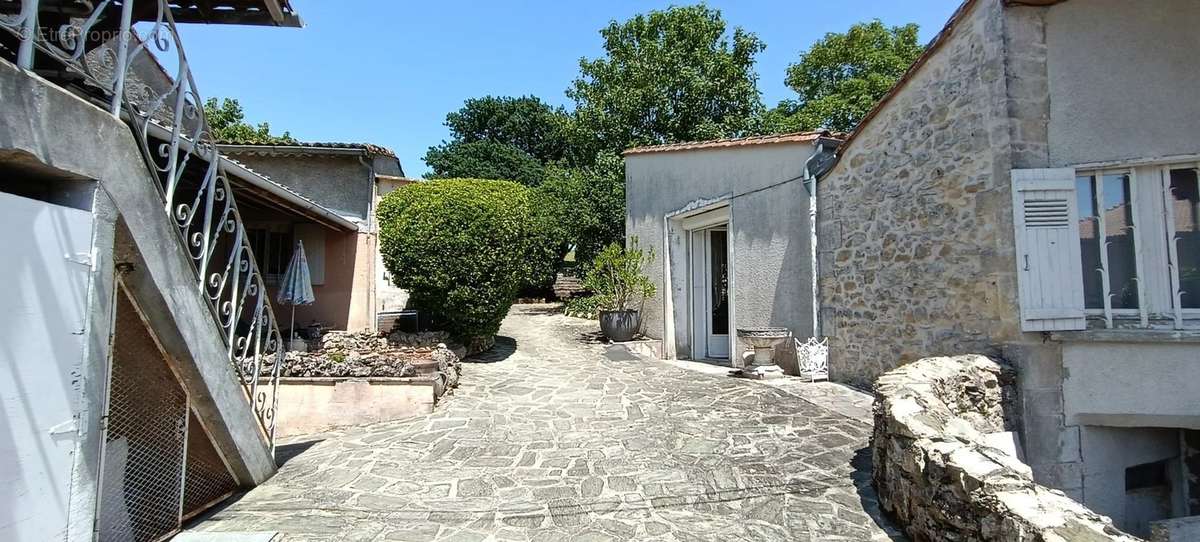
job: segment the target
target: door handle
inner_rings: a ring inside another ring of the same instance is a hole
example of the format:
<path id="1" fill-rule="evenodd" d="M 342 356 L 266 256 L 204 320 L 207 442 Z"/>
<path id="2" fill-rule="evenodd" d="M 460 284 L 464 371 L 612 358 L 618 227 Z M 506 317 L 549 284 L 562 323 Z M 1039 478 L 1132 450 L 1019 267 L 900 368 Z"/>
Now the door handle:
<path id="1" fill-rule="evenodd" d="M 1024 258 L 1025 263 L 1024 266 L 1024 271 L 1028 271 L 1030 270 L 1029 259 L 1029 255 L 1025 253 Z"/>

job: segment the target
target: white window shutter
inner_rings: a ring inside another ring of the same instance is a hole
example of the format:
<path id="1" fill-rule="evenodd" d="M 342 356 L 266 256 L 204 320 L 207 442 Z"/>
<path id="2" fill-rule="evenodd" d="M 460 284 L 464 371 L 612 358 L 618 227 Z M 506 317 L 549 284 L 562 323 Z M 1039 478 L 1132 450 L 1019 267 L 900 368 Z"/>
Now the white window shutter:
<path id="1" fill-rule="evenodd" d="M 1079 229 L 1079 214 L 1075 186 L 1075 170 L 1071 168 L 1048 169 L 1012 169 L 1013 207 L 1022 331 L 1046 331 L 1081 330 L 1086 328 Z"/>

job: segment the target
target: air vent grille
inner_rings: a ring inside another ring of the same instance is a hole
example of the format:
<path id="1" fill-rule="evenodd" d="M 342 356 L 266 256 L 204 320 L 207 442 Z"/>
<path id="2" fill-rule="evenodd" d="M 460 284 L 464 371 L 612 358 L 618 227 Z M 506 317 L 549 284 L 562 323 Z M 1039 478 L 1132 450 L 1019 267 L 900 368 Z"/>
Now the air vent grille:
<path id="1" fill-rule="evenodd" d="M 1024 219 L 1026 227 L 1035 228 L 1043 228 L 1064 227 L 1068 226 L 1069 217 L 1068 206 L 1068 201 L 1064 199 L 1045 199 L 1043 200 L 1026 200 L 1024 206 Z"/>

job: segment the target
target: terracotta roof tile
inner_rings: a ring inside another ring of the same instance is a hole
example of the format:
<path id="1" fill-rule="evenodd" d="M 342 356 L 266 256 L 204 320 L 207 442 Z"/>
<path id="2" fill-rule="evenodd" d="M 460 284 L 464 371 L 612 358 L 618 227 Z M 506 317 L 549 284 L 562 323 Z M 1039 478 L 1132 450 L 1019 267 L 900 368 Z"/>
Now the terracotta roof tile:
<path id="1" fill-rule="evenodd" d="M 626 156 L 640 154 L 737 147 L 756 145 L 811 142 L 823 137 L 834 139 L 841 139 L 845 135 L 824 131 L 811 131 L 782 134 L 762 135 L 737 138 L 731 138 L 702 141 L 684 142 L 650 146 L 636 147 L 625 150 L 621 155 Z"/>
<path id="2" fill-rule="evenodd" d="M 243 142 L 223 140 L 216 143 L 223 146 L 257 147 L 264 151 L 268 151 L 273 149 L 284 150 L 293 150 L 306 148 L 317 149 L 352 149 L 361 150 L 369 156 L 397 157 L 393 151 L 385 147 L 368 143 L 324 142 L 304 142 L 272 144 L 247 143 Z"/>

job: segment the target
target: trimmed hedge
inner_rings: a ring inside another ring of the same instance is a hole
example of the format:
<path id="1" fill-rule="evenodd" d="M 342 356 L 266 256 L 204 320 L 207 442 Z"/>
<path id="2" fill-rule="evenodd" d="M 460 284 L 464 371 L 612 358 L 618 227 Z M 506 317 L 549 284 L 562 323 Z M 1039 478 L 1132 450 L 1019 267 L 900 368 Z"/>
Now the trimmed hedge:
<path id="1" fill-rule="evenodd" d="M 407 185 L 385 196 L 377 209 L 380 231 L 379 244 L 385 266 L 397 286 L 407 289 L 417 307 L 432 314 L 434 321 L 455 336 L 470 342 L 486 344 L 496 332 L 530 272 L 528 256 L 533 248 L 529 190 L 514 182 L 470 179 L 446 179 Z"/>

